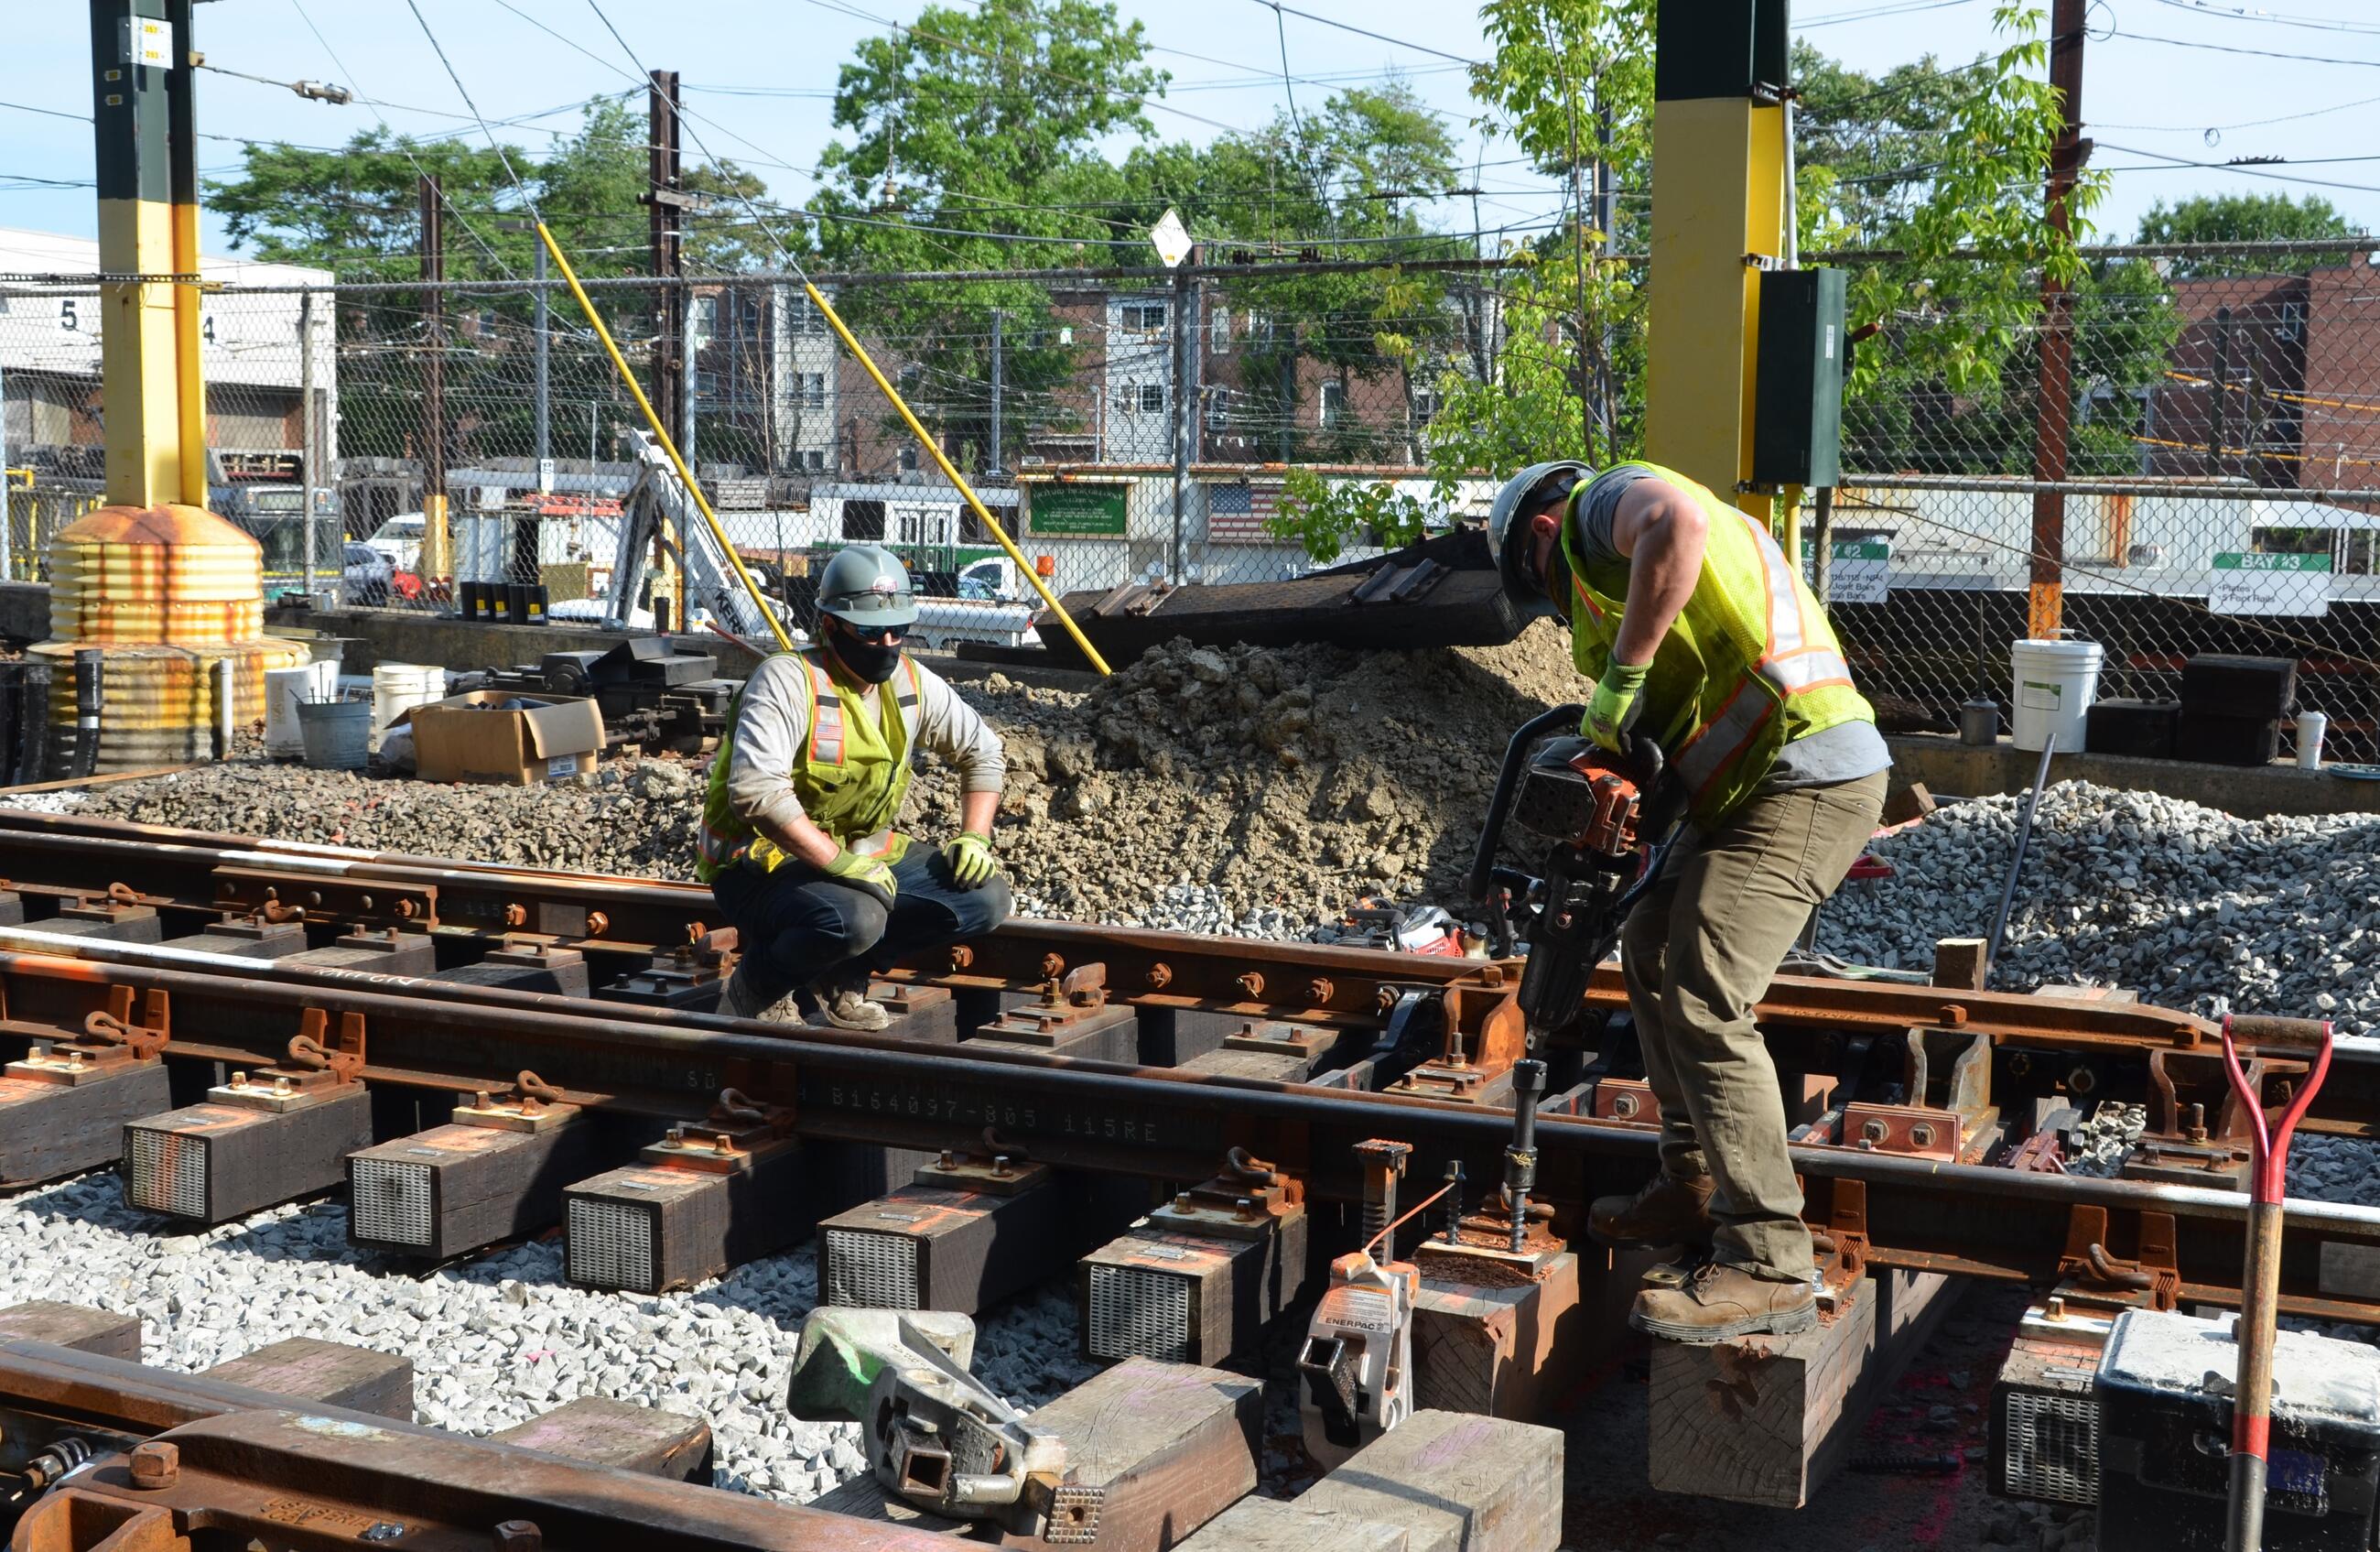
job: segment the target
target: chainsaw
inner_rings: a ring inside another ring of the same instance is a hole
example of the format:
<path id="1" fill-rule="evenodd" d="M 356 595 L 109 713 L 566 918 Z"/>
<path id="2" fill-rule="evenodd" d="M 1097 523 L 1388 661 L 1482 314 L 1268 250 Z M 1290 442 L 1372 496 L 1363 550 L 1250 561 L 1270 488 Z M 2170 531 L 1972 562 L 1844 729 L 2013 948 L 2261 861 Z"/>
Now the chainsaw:
<path id="1" fill-rule="evenodd" d="M 1654 739 L 1633 733 L 1617 754 L 1577 736 L 1547 738 L 1557 727 L 1576 726 L 1584 709 L 1573 704 L 1555 708 L 1522 726 L 1508 746 L 1468 881 L 1470 897 L 1487 910 L 1490 955 L 1508 958 L 1524 942 L 1528 951 L 1517 996 L 1531 1051 L 1577 1016 L 1593 969 L 1615 945 L 1628 912 L 1656 881 L 1684 821 L 1687 794 Z M 1560 813 L 1560 833 L 1536 876 L 1497 862 L 1505 826 L 1524 779 L 1541 785 L 1533 810 Z"/>

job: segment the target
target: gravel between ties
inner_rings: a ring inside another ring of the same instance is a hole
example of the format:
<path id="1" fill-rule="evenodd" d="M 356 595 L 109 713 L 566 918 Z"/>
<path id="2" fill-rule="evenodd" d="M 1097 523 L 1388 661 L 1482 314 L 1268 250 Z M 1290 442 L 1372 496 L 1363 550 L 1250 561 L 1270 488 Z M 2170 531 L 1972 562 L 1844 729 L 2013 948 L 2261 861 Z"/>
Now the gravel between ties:
<path id="1" fill-rule="evenodd" d="M 357 1344 L 412 1359 L 419 1421 L 462 1433 L 485 1436 L 590 1394 L 708 1418 L 715 1436 L 719 1485 L 805 1502 L 867 1471 L 856 1424 L 797 1423 L 783 1405 L 800 1318 L 816 1301 L 815 1255 L 808 1247 L 752 1263 L 693 1290 L 650 1296 L 578 1289 L 562 1282 L 559 1240 L 536 1240 L 423 1274 L 347 1245 L 347 1211 L 335 1201 L 285 1207 L 200 1233 L 172 1235 L 169 1224 L 125 1205 L 116 1176 L 98 1174 L 26 1192 L 0 1204 L 0 1304 L 55 1297 L 141 1318 L 148 1363 L 191 1373 L 295 1336 Z M 978 1319 L 976 1373 L 1016 1405 L 1040 1406 L 1097 1372 L 1077 1356 L 1071 1289 L 1062 1280 L 1024 1296 Z"/>

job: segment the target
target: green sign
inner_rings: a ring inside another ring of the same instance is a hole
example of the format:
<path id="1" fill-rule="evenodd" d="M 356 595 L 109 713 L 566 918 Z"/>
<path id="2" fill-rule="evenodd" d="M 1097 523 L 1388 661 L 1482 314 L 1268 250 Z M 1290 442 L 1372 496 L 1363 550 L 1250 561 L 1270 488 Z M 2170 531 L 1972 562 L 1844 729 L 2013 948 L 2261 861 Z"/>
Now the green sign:
<path id="1" fill-rule="evenodd" d="M 1127 531 L 1127 487 L 1121 485 L 1067 483 L 1029 486 L 1027 530 L 1035 537 L 1123 537 Z"/>
<path id="2" fill-rule="evenodd" d="M 2332 568 L 2332 557 L 2327 554 L 2280 554 L 2224 552 L 2214 556 L 2214 568 L 2217 570 L 2277 572 L 2329 572 Z"/>

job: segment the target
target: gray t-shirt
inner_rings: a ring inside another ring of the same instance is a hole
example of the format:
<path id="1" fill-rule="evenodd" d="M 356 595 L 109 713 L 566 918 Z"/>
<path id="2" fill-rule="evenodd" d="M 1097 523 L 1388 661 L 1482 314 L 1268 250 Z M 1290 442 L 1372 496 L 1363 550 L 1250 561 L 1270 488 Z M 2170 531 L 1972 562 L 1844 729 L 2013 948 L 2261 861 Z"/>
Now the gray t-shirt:
<path id="1" fill-rule="evenodd" d="M 1872 722 L 1843 723 L 1786 744 L 1779 752 L 1772 774 L 1764 786 L 1770 791 L 1827 786 L 1856 780 L 1889 768 L 1892 763 L 1888 744 Z M 1621 495 L 1637 481 L 1658 477 L 1642 469 L 1622 466 L 1600 474 L 1575 495 L 1572 507 L 1576 553 L 1587 564 L 1627 564 L 1614 544 L 1614 519 Z"/>

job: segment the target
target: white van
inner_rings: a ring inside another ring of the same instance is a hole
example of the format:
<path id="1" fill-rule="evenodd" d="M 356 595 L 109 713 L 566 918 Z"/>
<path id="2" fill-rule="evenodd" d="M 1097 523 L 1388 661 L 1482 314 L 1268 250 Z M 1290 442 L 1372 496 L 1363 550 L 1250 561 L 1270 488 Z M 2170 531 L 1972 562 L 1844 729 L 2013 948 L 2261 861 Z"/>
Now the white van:
<path id="1" fill-rule="evenodd" d="M 364 542 L 388 558 L 396 570 L 415 571 L 426 533 L 426 518 L 421 511 L 398 514 L 389 519 Z"/>

